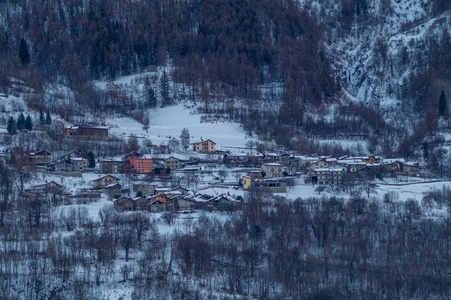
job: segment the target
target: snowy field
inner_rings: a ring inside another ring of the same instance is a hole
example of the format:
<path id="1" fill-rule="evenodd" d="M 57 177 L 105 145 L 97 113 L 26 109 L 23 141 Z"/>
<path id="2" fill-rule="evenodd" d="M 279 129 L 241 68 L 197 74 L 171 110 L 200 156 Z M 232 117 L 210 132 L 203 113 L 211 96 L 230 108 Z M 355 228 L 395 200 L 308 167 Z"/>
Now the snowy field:
<path id="1" fill-rule="evenodd" d="M 166 107 L 155 110 L 152 109 L 148 110 L 148 116 L 151 123 L 147 133 L 142 124 L 130 118 L 109 118 L 105 120 L 110 129 L 110 133 L 124 138 L 133 135 L 141 139 L 148 138 L 155 144 L 167 143 L 172 137 L 179 138 L 183 128 L 187 128 L 191 134 L 191 143 L 203 140 L 210 139 L 216 143 L 216 149 L 219 150 L 228 146 L 244 147 L 247 141 L 246 134 L 240 125 L 236 123 L 217 122 L 211 123 L 201 123 L 201 115 L 195 114 L 183 104 L 179 104 L 175 106 Z"/>

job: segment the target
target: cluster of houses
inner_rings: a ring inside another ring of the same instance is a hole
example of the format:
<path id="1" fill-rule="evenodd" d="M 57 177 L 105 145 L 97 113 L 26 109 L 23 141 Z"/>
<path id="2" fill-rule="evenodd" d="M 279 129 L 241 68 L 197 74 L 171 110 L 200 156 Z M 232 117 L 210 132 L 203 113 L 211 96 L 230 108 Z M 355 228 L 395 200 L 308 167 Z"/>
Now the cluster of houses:
<path id="1" fill-rule="evenodd" d="M 400 174 L 412 176 L 419 176 L 423 173 L 420 164 L 416 162 L 408 162 L 403 159 L 385 159 L 375 156 L 354 157 L 348 156 L 338 157 L 313 155 L 299 156 L 292 153 L 220 154 L 216 151 L 214 142 L 209 139 L 192 144 L 192 151 L 202 153 L 217 153 L 217 159 L 222 158 L 222 162 L 216 161 L 216 170 L 220 170 L 217 165 L 230 167 L 239 172 L 239 182 L 222 183 L 230 188 L 239 188 L 244 190 L 259 189 L 274 193 L 286 193 L 287 184 L 293 183 L 291 178 L 303 176 L 305 183 L 325 185 L 339 185 L 342 181 L 345 174 L 350 174 L 364 172 Z M 152 173 L 160 175 L 165 175 L 167 180 L 171 181 L 170 172 L 202 172 L 207 162 L 200 157 L 195 161 L 186 161 L 173 156 L 165 158 L 155 158 L 135 152 L 131 152 L 121 157 L 96 159 L 96 173 L 100 173 L 98 178 L 92 181 L 92 188 L 81 190 L 77 197 L 89 199 L 99 197 L 105 192 L 118 211 L 143 210 L 151 211 L 207 209 L 225 211 L 232 211 L 240 208 L 242 201 L 227 194 L 217 195 L 208 195 L 189 191 L 187 187 L 167 188 L 160 188 L 157 184 L 141 183 L 134 182 L 133 190 L 124 188 L 116 174 L 145 174 Z M 81 173 L 92 169 L 88 167 L 93 158 L 75 151 L 66 154 L 52 162 L 51 154 L 46 150 L 33 153 L 27 153 L 18 159 L 23 166 L 36 165 L 45 168 L 47 172 L 62 173 L 68 172 Z M 28 190 L 29 194 L 49 193 L 63 194 L 63 186 L 55 182 L 51 182 L 34 186 Z M 65 195 L 70 198 L 75 195 Z"/>
<path id="2" fill-rule="evenodd" d="M 16 159 L 16 163 L 22 167 L 35 165 L 45 167 L 48 172 L 68 173 L 68 172 L 79 173 L 86 171 L 90 163 L 90 158 L 86 155 L 75 151 L 65 154 L 57 160 L 52 161 L 52 155 L 47 149 L 33 153 L 25 153 Z M 97 159 L 96 163 L 99 165 L 99 172 L 105 174 L 121 174 L 128 173 L 145 174 L 152 173 L 154 169 L 153 163 L 155 160 L 149 155 L 143 155 L 137 152 L 131 152 L 121 157 Z M 104 129 L 85 126 L 72 126 L 65 129 L 65 135 L 83 135 L 93 137 L 101 137 Z M 215 143 L 209 139 L 208 140 L 197 142 L 192 144 L 193 152 L 206 153 L 215 153 Z M 181 160 L 173 156 L 162 160 L 162 167 L 165 169 L 173 170 L 182 168 L 184 165 Z M 107 130 L 105 136 L 109 136 Z"/>
<path id="3" fill-rule="evenodd" d="M 317 156 L 319 155 L 299 156 L 284 153 L 279 155 L 275 154 L 269 154 L 250 157 L 246 158 L 248 162 L 254 162 L 259 161 L 261 165 L 259 170 L 250 171 L 247 175 L 243 176 L 243 189 L 266 187 L 273 192 L 284 192 L 286 185 L 284 178 L 303 175 L 306 183 L 325 185 L 337 185 L 341 183 L 344 175 L 348 173 L 362 173 L 374 171 L 376 173 L 384 174 L 388 173 L 400 175 L 417 176 L 422 175 L 420 162 L 408 162 L 403 159 L 385 159 L 375 156 L 369 156 L 357 157 L 345 156 L 337 158 L 330 156 Z"/>
<path id="4" fill-rule="evenodd" d="M 128 211 L 133 211 L 137 210 L 153 212 L 174 211 L 190 212 L 194 210 L 222 211 L 227 212 L 232 212 L 241 209 L 242 205 L 242 198 L 238 197 L 234 197 L 229 194 L 213 195 L 206 193 L 194 193 L 182 187 L 170 188 L 155 188 L 153 193 L 149 193 L 144 195 L 140 195 L 136 197 L 122 196 L 113 201 L 115 209 L 119 212 Z"/>

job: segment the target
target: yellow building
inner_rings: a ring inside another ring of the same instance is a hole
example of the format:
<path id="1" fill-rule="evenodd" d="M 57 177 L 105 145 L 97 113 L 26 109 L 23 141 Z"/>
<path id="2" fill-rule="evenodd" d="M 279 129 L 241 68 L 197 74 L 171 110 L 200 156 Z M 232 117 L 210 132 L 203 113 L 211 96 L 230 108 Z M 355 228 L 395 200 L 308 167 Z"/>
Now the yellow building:
<path id="1" fill-rule="evenodd" d="M 251 188 L 252 178 L 248 176 L 243 176 L 243 189 L 246 189 L 244 190 Z"/>

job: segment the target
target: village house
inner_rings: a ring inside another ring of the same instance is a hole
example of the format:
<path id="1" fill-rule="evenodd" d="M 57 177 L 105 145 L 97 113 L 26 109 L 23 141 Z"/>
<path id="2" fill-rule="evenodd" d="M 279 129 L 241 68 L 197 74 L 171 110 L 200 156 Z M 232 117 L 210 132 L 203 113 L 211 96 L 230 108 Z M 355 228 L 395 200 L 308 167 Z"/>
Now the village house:
<path id="1" fill-rule="evenodd" d="M 150 201 L 153 201 L 158 200 L 164 202 L 162 203 L 168 204 L 170 202 L 170 198 L 166 195 L 163 193 L 159 193 L 161 194 L 157 194 L 151 197 L 150 196 Z"/>
<path id="2" fill-rule="evenodd" d="M 420 164 L 419 162 L 404 162 L 401 164 L 402 172 L 409 174 L 407 175 L 416 176 L 417 176 L 420 171 L 421 171 Z"/>
<path id="3" fill-rule="evenodd" d="M 62 159 L 69 160 L 71 160 L 75 158 L 82 158 L 83 160 L 83 167 L 86 168 L 89 166 L 89 158 L 81 153 L 76 151 L 72 151 L 72 152 L 67 153 L 62 156 Z"/>
<path id="4" fill-rule="evenodd" d="M 314 162 L 309 165 L 308 168 L 310 172 L 315 172 L 317 168 L 318 169 L 322 169 L 327 168 L 330 166 L 330 163 L 329 163 L 324 160 L 321 160 Z"/>
<path id="5" fill-rule="evenodd" d="M 113 183 L 113 184 L 108 185 L 104 188 L 108 191 L 107 192 L 109 199 L 114 199 L 118 198 L 122 196 L 122 188 L 121 184 L 117 183 Z"/>
<path id="6" fill-rule="evenodd" d="M 28 154 L 29 160 L 31 163 L 32 164 L 41 166 L 45 166 L 51 163 L 51 153 L 46 150 L 42 150 L 34 153 L 30 153 Z"/>
<path id="7" fill-rule="evenodd" d="M 65 128 L 63 134 L 66 136 L 82 136 L 96 138 L 107 138 L 108 136 L 108 128 L 104 127 L 95 126 L 75 125 L 74 126 L 68 127 Z"/>
<path id="8" fill-rule="evenodd" d="M 249 174 L 252 179 L 261 179 L 262 175 L 261 177 L 261 170 L 252 170 L 254 171 L 250 171 Z"/>
<path id="9" fill-rule="evenodd" d="M 385 172 L 400 172 L 402 169 L 402 163 L 404 163 L 404 160 L 402 159 L 388 159 L 383 161 L 382 165 Z"/>
<path id="10" fill-rule="evenodd" d="M 144 195 L 148 194 L 152 194 L 153 195 L 157 186 L 158 185 L 146 183 L 134 183 L 133 186 L 133 191 L 136 193 L 140 192 Z"/>
<path id="11" fill-rule="evenodd" d="M 264 156 L 263 154 L 256 154 L 254 155 L 248 155 L 247 158 L 247 164 L 253 166 L 260 166 L 262 163 Z"/>
<path id="12" fill-rule="evenodd" d="M 261 170 L 262 174 L 264 174 L 263 178 L 276 178 L 283 177 L 283 165 L 276 163 L 270 163 L 262 165 Z"/>
<path id="13" fill-rule="evenodd" d="M 107 176 L 104 176 L 92 181 L 93 183 L 94 188 L 103 188 L 109 185 L 117 183 L 120 179 L 114 176 L 110 175 L 105 175 Z"/>
<path id="14" fill-rule="evenodd" d="M 279 154 L 278 160 L 279 158 L 279 163 L 284 165 L 287 166 L 290 164 L 292 155 L 291 153 L 284 153 L 280 155 Z"/>
<path id="15" fill-rule="evenodd" d="M 315 170 L 315 174 L 317 179 L 317 183 L 323 185 L 321 184 L 337 185 L 342 182 L 343 170 L 341 169 L 323 168 L 319 168 Z M 315 181 L 312 177 L 312 182 L 316 182 Z"/>
<path id="16" fill-rule="evenodd" d="M 137 157 L 130 157 L 129 162 L 130 170 L 139 174 L 143 174 L 150 173 L 153 171 L 152 164 L 152 158 L 151 156 L 143 155 L 145 156 Z"/>
<path id="17" fill-rule="evenodd" d="M 62 192 L 63 188 L 63 186 L 59 184 L 54 181 L 50 181 L 50 182 L 42 184 L 35 185 L 30 188 L 34 191 L 45 192 L 54 193 L 58 193 Z"/>
<path id="18" fill-rule="evenodd" d="M 189 211 L 194 210 L 195 206 L 195 201 L 190 197 L 178 196 L 174 198 L 173 201 L 177 203 L 176 207 L 177 205 L 178 210 L 182 210 Z"/>
<path id="19" fill-rule="evenodd" d="M 148 211 L 153 212 L 160 212 L 164 211 L 165 207 L 165 203 L 163 201 L 159 200 L 153 200 L 148 204 L 147 209 Z"/>
<path id="20" fill-rule="evenodd" d="M 243 176 L 242 179 L 243 189 L 246 190 L 251 188 L 252 180 L 253 179 L 249 176 Z"/>
<path id="21" fill-rule="evenodd" d="M 189 191 L 188 189 L 178 186 L 179 187 L 172 188 L 171 191 L 176 191 L 180 192 L 181 195 L 186 195 Z"/>
<path id="22" fill-rule="evenodd" d="M 264 190 L 268 192 L 277 193 L 285 193 L 286 191 L 286 181 L 282 179 L 254 179 L 254 181 L 251 177 L 247 176 L 243 176 L 243 188 L 244 190 L 255 189 L 260 189 Z"/>
<path id="23" fill-rule="evenodd" d="M 230 165 L 237 166 L 244 165 L 248 163 L 248 157 L 246 154 L 242 153 L 236 153 L 232 154 L 225 154 L 223 159 L 223 163 L 226 165 Z"/>
<path id="24" fill-rule="evenodd" d="M 165 169 L 170 168 L 168 169 L 173 170 L 178 169 L 182 167 L 181 162 L 179 159 L 173 156 L 170 157 L 164 160 L 164 167 Z"/>
<path id="25" fill-rule="evenodd" d="M 141 196 L 133 199 L 135 202 L 135 210 L 137 210 L 144 211 L 148 209 L 148 204 L 150 203 L 149 198 L 143 197 L 145 196 Z"/>
<path id="26" fill-rule="evenodd" d="M 279 161 L 279 155 L 275 153 L 267 153 L 265 154 L 263 159 L 265 163 L 278 163 Z"/>
<path id="27" fill-rule="evenodd" d="M 73 157 L 75 158 L 71 158 L 70 160 L 72 164 L 72 171 L 75 172 L 83 172 L 85 167 L 85 162 L 84 158 L 80 157 Z"/>
<path id="28" fill-rule="evenodd" d="M 366 164 L 362 161 L 360 162 L 356 162 L 352 161 L 354 162 L 349 162 L 347 165 L 351 173 L 357 172 L 365 168 L 366 168 Z"/>
<path id="29" fill-rule="evenodd" d="M 215 209 L 219 211 L 233 212 L 234 211 L 240 206 L 240 202 L 235 199 L 229 195 L 225 194 L 221 194 L 221 195 L 215 197 L 211 199 L 212 202 Z"/>
<path id="30" fill-rule="evenodd" d="M 120 159 L 116 159 L 110 158 L 112 159 L 104 159 L 100 160 L 99 165 L 99 169 L 100 173 L 107 174 L 115 174 L 124 173 L 124 161 Z"/>
<path id="31" fill-rule="evenodd" d="M 125 196 L 117 199 L 113 202 L 114 206 L 114 207 L 118 212 L 129 211 L 133 211 L 135 208 L 135 202 L 132 198 L 126 197 Z"/>
<path id="32" fill-rule="evenodd" d="M 72 172 L 73 169 L 72 162 L 68 160 L 64 159 L 53 163 L 52 163 L 46 166 L 47 171 L 52 172 Z"/>
<path id="33" fill-rule="evenodd" d="M 215 147 L 216 143 L 212 141 L 209 139 L 200 142 L 192 143 L 193 147 L 193 151 L 198 152 L 207 152 L 212 153 L 216 152 Z"/>

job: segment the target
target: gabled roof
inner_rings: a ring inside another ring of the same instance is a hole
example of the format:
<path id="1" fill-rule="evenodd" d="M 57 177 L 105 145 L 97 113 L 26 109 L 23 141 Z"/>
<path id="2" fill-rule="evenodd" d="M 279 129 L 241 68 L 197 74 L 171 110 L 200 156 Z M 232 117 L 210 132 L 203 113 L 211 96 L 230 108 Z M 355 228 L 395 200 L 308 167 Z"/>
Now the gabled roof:
<path id="1" fill-rule="evenodd" d="M 46 149 L 44 150 L 38 151 L 32 154 L 31 152 L 30 155 L 51 155 L 50 151 L 49 153 Z"/>
<path id="2" fill-rule="evenodd" d="M 70 155 L 75 155 L 75 157 L 77 157 L 83 154 L 77 151 L 72 151 L 70 152 L 69 152 L 63 155 L 63 157 Z"/>
<path id="3" fill-rule="evenodd" d="M 147 205 L 161 204 L 164 204 L 164 202 L 160 200 L 155 200 L 151 202 Z"/>
<path id="4" fill-rule="evenodd" d="M 226 194 L 223 194 L 219 195 L 211 199 L 212 200 L 216 202 L 223 200 L 225 200 L 231 202 L 236 202 L 236 201 L 233 197 Z"/>
<path id="5" fill-rule="evenodd" d="M 164 161 L 171 160 L 181 160 L 173 156 L 171 156 L 165 159 L 164 160 Z"/>
<path id="6" fill-rule="evenodd" d="M 126 200 L 130 201 L 135 202 L 135 200 L 131 198 L 126 196 L 122 196 L 122 197 L 118 198 L 112 202 L 115 203 L 119 201 L 122 201 Z"/>
<path id="7" fill-rule="evenodd" d="M 217 144 L 210 139 L 207 139 L 207 140 L 196 142 L 190 144 L 196 144 L 203 143 L 209 141 L 214 144 Z"/>
<path id="8" fill-rule="evenodd" d="M 97 179 L 91 181 L 93 181 L 93 182 L 101 180 L 107 177 L 111 177 L 117 180 L 120 180 L 120 178 L 110 175 L 106 175 L 104 176 L 103 176 Z"/>
<path id="9" fill-rule="evenodd" d="M 55 185 L 62 188 L 63 186 L 59 184 L 54 181 L 49 181 L 51 182 L 36 185 L 32 186 L 33 188 L 43 186 L 48 186 L 53 183 Z"/>
<path id="10" fill-rule="evenodd" d="M 112 188 L 116 186 L 119 186 L 121 188 L 122 187 L 121 184 L 117 183 L 112 183 L 114 184 L 107 185 L 105 188 L 107 189 Z"/>
<path id="11" fill-rule="evenodd" d="M 75 158 L 70 158 L 70 161 L 83 161 L 86 159 L 82 157 L 73 157 Z"/>
<path id="12" fill-rule="evenodd" d="M 124 159 L 126 159 L 132 157 L 140 157 L 142 156 L 139 152 L 135 151 L 131 151 L 133 152 L 130 152 L 124 155 L 123 158 Z"/>
<path id="13" fill-rule="evenodd" d="M 176 187 L 171 189 L 171 191 L 180 190 L 184 190 L 188 192 L 189 190 L 189 189 L 179 186 Z"/>

